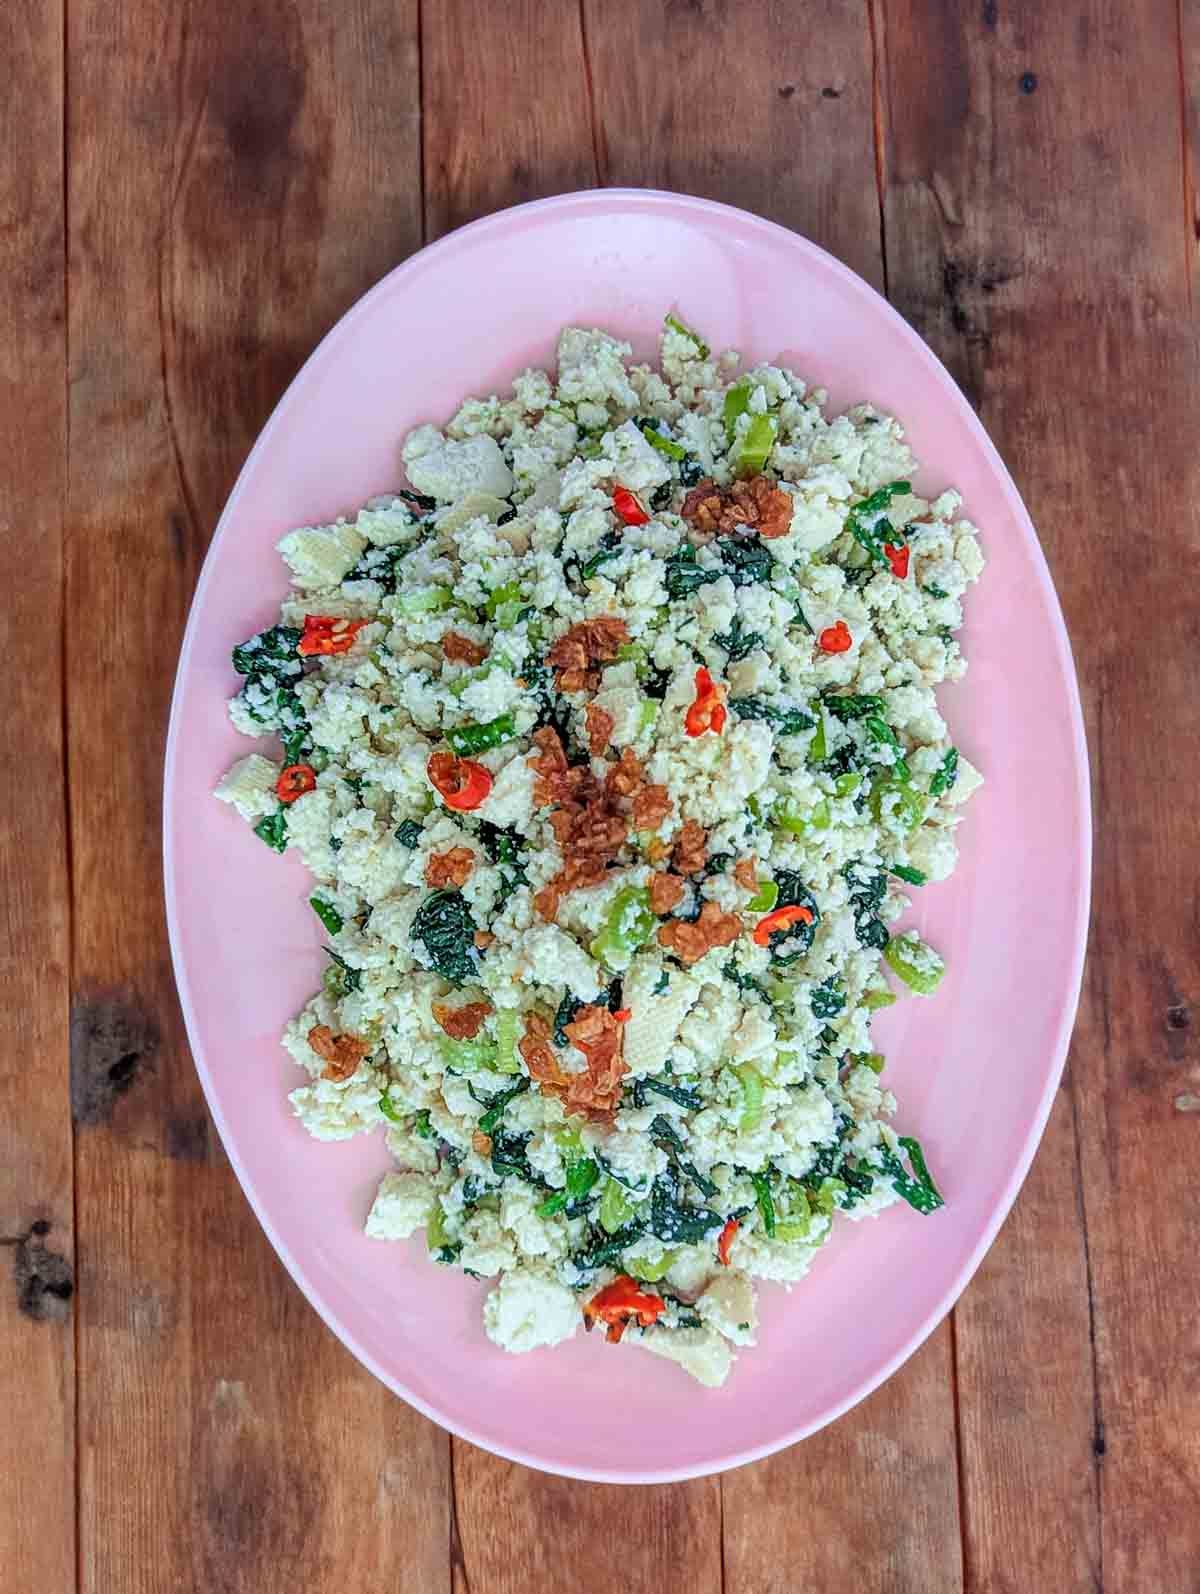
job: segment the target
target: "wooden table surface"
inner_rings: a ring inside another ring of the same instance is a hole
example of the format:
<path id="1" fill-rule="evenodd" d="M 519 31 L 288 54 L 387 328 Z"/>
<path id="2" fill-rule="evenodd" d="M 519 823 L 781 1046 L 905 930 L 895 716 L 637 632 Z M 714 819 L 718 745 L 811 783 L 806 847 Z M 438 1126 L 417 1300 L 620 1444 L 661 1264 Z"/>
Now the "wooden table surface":
<path id="1" fill-rule="evenodd" d="M 9 1037 L 0 1057 L 0 1555 L 2 1594 L 583 1591 L 1190 1594 L 1200 1588 L 1200 1363 L 1197 778 L 1200 773 L 1195 156 L 1200 114 L 1200 0 L 570 0 L 5 0 L 0 7 L 0 586 L 6 663 L 0 991 Z M 1073 638 L 1087 716 L 1098 831 L 1093 936 L 1074 1048 L 1041 1150 L 1011 1219 L 956 1310 L 901 1372 L 837 1425 L 784 1454 L 718 1479 L 633 1490 L 553 1480 L 453 1441 L 371 1379 L 300 1298 L 251 1216 L 208 1121 L 173 995 L 160 889 L 159 808 L 163 737 L 178 643 L 206 542 L 249 446 L 304 356 L 359 294 L 423 243 L 482 213 L 540 195 L 605 184 L 666 186 L 747 206 L 818 241 L 885 292 L 949 364 L 1011 466 L 1042 534 Z"/>

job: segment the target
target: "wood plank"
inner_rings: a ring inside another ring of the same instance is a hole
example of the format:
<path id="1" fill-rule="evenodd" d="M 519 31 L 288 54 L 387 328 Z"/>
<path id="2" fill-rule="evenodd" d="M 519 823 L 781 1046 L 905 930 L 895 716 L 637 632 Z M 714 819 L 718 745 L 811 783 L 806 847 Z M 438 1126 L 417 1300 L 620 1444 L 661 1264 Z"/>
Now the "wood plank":
<path id="1" fill-rule="evenodd" d="M 874 68 L 867 13 L 828 2 L 806 8 L 802 29 L 786 5 L 661 7 L 646 1 L 618 19 L 590 3 L 585 10 L 597 124 L 606 181 L 692 191 L 758 212 L 797 230 L 833 252 L 878 287 L 883 283 L 873 130 Z M 956 1587 L 959 1560 L 953 1394 L 949 1330 L 943 1326 L 928 1346 L 867 1405 L 783 1455 L 722 1478 L 724 1578 L 729 1594 L 843 1586 L 849 1552 L 865 1586 Z M 879 1508 L 881 1487 L 898 1514 L 924 1532 L 897 1534 L 892 1511 Z M 830 1524 L 830 1532 L 813 1531 L 814 1511 Z M 901 1463 L 895 1470 L 879 1465 L 890 1457 Z"/>
<path id="2" fill-rule="evenodd" d="M 0 1056 L 0 1340 L 0 1563 L 13 1588 L 75 1589 L 74 1472 L 73 1178 L 70 1116 L 66 1106 L 69 904 L 61 710 L 62 530 L 66 437 L 65 287 L 62 204 L 63 73 L 61 5 L 15 0 L 0 9 L 0 57 L 6 82 L 0 102 L 0 460 L 0 641 L 8 666 L 1 719 L 11 761 L 0 816 L 0 1008 L 17 1029 Z"/>
<path id="3" fill-rule="evenodd" d="M 1035 1573 L 1039 1586 L 1137 1591 L 1196 1588 L 1199 1391 L 1190 1359 L 1200 1298 L 1189 1209 L 1197 1119 L 1178 1107 L 1196 1087 L 1195 976 L 1200 950 L 1192 889 L 1178 862 L 1194 849 L 1194 812 L 1175 795 L 1195 788 L 1200 718 L 1181 643 L 1194 629 L 1198 485 L 1191 419 L 1197 403 L 1197 346 L 1187 276 L 1195 237 L 1183 167 L 1175 7 L 1165 3 L 1012 8 L 989 3 L 969 17 L 926 0 L 894 0 L 887 6 L 887 235 L 892 296 L 954 369 L 1022 484 L 1059 585 L 1081 675 L 1091 745 L 1097 829 L 1093 942 L 1068 1081 L 1020 1207 L 956 1314 L 968 1589 L 1010 1589 Z"/>
<path id="4" fill-rule="evenodd" d="M 456 1515 L 453 1594 L 526 1594 L 537 1588 L 559 1594 L 593 1594 L 597 1589 L 658 1590 L 672 1587 L 702 1594 L 722 1594 L 719 1479 L 635 1488 L 585 1483 L 552 1477 L 495 1458 L 463 1441 L 453 1442 Z"/>
<path id="5" fill-rule="evenodd" d="M 639 0 L 618 10 L 584 0 L 596 143 L 603 183 L 664 188 L 702 195 L 757 212 L 795 230 L 828 248 L 878 288 L 883 284 L 873 132 L 873 76 L 871 34 L 865 8 L 848 7 L 840 0 L 812 0 L 799 11 L 784 0 L 736 6 L 706 0 L 664 5 L 658 0 Z"/>
<path id="6" fill-rule="evenodd" d="M 76 917 L 74 1048 L 80 1231 L 81 1584 L 97 1591 L 443 1588 L 448 1580 L 448 1449 L 444 1436 L 382 1389 L 335 1341 L 283 1274 L 214 1145 L 176 1008 L 165 944 L 158 865 L 161 746 L 178 641 L 199 559 L 236 469 L 284 384 L 321 332 L 373 279 L 419 243 L 419 168 L 414 96 L 392 92 L 394 82 L 416 82 L 416 4 L 385 0 L 111 5 L 79 0 L 69 12 L 71 405 L 68 696 Z"/>
<path id="7" fill-rule="evenodd" d="M 526 1 L 504 10 L 469 0 L 423 10 L 422 61 L 427 232 L 430 238 L 486 212 L 556 192 L 595 185 L 599 169 L 592 143 L 588 77 L 578 10 Z M 594 1587 L 601 1569 L 629 1588 L 662 1588 L 685 1574 L 689 1586 L 705 1594 L 720 1588 L 719 1491 L 711 1481 L 657 1489 L 628 1490 L 568 1483 L 499 1460 L 463 1442 L 454 1441 L 454 1534 L 452 1550 L 455 1594 L 478 1588 L 497 1594 L 537 1587 Z"/>
<path id="8" fill-rule="evenodd" d="M 602 181 L 592 138 L 589 88 L 578 7 L 545 3 L 541 0 L 512 0 L 501 9 L 485 0 L 442 0 L 422 11 L 421 63 L 426 237 L 431 240 L 483 214 L 547 195 L 596 186 Z"/>

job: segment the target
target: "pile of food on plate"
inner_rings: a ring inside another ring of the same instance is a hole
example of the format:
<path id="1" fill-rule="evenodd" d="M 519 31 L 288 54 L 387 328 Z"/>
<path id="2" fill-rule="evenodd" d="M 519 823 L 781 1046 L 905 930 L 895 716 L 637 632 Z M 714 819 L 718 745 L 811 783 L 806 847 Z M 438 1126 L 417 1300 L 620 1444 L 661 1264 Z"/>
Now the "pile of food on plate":
<path id="1" fill-rule="evenodd" d="M 495 1282 L 483 1305 L 487 1335 L 511 1352 L 559 1343 L 582 1326 L 673 1359 L 704 1384 L 719 1385 L 756 1331 L 755 1278 L 796 1282 L 838 1226 L 903 1200 L 923 1214 L 943 1204 L 916 1140 L 896 1136 L 870 1018 L 906 992 L 933 993 L 944 963 L 914 932 L 894 933 L 910 888 L 945 879 L 955 867 L 957 810 L 981 778 L 950 740 L 934 689 L 966 668 L 956 641 L 963 593 L 984 567 L 977 536 L 952 490 L 929 502 L 911 489 L 915 463 L 896 421 L 865 404 L 827 419 L 820 393 L 787 370 L 713 355 L 697 333 L 668 315 L 656 371 L 603 331 L 564 329 L 555 374 L 526 369 L 507 396 L 468 400 L 444 428 L 420 425 L 402 447 L 409 487 L 331 525 L 293 530 L 278 545 L 293 577 L 278 623 L 233 650 L 243 683 L 229 709 L 239 732 L 280 739 L 283 754 L 242 758 L 216 789 L 273 849 L 296 848 L 316 881 L 310 904 L 329 936 L 322 987 L 285 1030 L 284 1045 L 309 1077 L 290 1099 L 311 1134 L 333 1140 L 384 1127 L 396 1167 L 382 1180 L 365 1232 L 384 1241 L 424 1232 L 431 1260 Z"/>

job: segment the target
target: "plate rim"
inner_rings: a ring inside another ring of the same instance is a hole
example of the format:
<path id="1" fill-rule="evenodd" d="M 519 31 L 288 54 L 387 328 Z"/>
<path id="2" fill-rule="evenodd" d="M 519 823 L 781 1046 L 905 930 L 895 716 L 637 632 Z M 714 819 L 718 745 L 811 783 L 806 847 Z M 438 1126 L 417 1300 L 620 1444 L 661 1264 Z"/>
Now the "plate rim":
<path id="1" fill-rule="evenodd" d="M 1038 1149 L 1064 1069 L 1080 999 L 1090 919 L 1093 823 L 1089 759 L 1078 676 L 1062 609 L 1038 534 L 1009 470 L 974 409 L 936 353 L 876 288 L 829 252 L 796 231 L 744 209 L 700 196 L 653 188 L 615 187 L 572 191 L 493 211 L 422 247 L 384 275 L 335 321 L 313 348 L 277 402 L 244 461 L 214 529 L 191 598 L 172 689 L 163 768 L 162 851 L 165 908 L 172 969 L 191 1055 L 209 1110 L 242 1193 L 288 1274 L 329 1330 L 354 1357 L 386 1387 L 442 1429 L 501 1458 L 552 1475 L 585 1481 L 634 1485 L 682 1481 L 719 1474 L 781 1452 L 840 1418 L 889 1379 L 917 1350 L 956 1305 L 1005 1223 Z M 762 1444 L 710 1461 L 674 1467 L 620 1469 L 556 1464 L 449 1419 L 399 1379 L 386 1371 L 326 1305 L 271 1219 L 236 1148 L 235 1137 L 218 1103 L 199 1040 L 199 1024 L 182 949 L 175 878 L 176 835 L 171 809 L 179 736 L 179 703 L 200 628 L 199 619 L 218 550 L 258 460 L 313 368 L 396 281 L 427 268 L 431 260 L 523 218 L 551 213 L 609 209 L 615 205 L 651 211 L 662 209 L 733 221 L 812 257 L 856 292 L 872 297 L 916 358 L 924 363 L 952 402 L 963 407 L 1031 556 L 1039 591 L 1053 619 L 1055 653 L 1066 690 L 1078 826 L 1074 860 L 1079 880 L 1068 977 L 1063 983 L 1051 1061 L 1040 1098 L 1002 1192 L 955 1277 L 917 1327 L 881 1366 L 820 1416 Z"/>

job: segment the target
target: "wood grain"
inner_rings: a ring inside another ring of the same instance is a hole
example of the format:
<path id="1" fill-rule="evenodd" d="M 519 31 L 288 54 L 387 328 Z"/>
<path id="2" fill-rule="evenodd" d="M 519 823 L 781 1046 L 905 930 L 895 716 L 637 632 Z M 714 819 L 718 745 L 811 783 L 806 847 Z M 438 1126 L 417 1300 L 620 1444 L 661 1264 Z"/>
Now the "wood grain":
<path id="1" fill-rule="evenodd" d="M 235 471 L 287 379 L 327 324 L 420 238 L 416 98 L 384 91 L 384 77 L 416 78 L 415 6 L 254 0 L 238 6 L 79 3 L 69 16 L 71 442 L 69 477 L 68 708 L 75 871 L 74 1069 L 81 1269 L 80 1538 L 84 1589 L 283 1590 L 438 1588 L 448 1576 L 447 1440 L 353 1362 L 286 1279 L 215 1148 L 173 998 L 160 905 L 159 794 L 162 740 L 177 646 L 199 558 Z"/>
<path id="2" fill-rule="evenodd" d="M 1165 4 L 1047 7 L 986 6 L 961 23 L 956 9 L 896 0 L 887 6 L 887 230 L 891 293 L 962 381 L 1024 489 L 1062 595 L 1086 702 L 1097 826 L 1094 926 L 1084 998 L 1067 1082 L 1019 1210 L 956 1312 L 967 1589 L 1016 1588 L 1036 1566 L 1039 1586 L 1141 1592 L 1196 1588 L 1198 1284 L 1189 1194 L 1198 1120 L 1177 1108 L 1198 1079 L 1193 1020 L 1199 950 L 1194 884 L 1180 864 L 1195 846 L 1194 806 L 1175 795 L 1194 783 L 1198 717 L 1191 666 L 1196 656 L 1197 460 L 1188 439 L 1197 396 L 1197 352 L 1187 276 L 1194 239 L 1184 167 L 1175 8 Z M 935 76 L 939 94 L 916 93 Z"/>
<path id="3" fill-rule="evenodd" d="M 0 99 L 0 621 L 0 647 L 7 662 L 2 718 L 7 759 L 0 819 L 0 1009 L 8 1019 L 7 1043 L 0 1052 L 0 1412 L 0 1574 L 14 1588 L 75 1589 L 74 1460 L 73 1184 L 70 1121 L 66 1106 L 69 896 L 62 762 L 62 506 L 66 446 L 64 274 L 61 155 L 63 131 L 61 8 L 38 0 L 16 0 L 0 9 L 0 55 L 6 80 Z"/>
<path id="4" fill-rule="evenodd" d="M 595 140 L 603 183 L 664 188 L 702 195 L 757 212 L 826 246 L 878 288 L 883 282 L 873 131 L 873 65 L 867 9 L 833 0 L 815 0 L 801 8 L 776 0 L 743 5 L 717 0 L 640 0 L 619 9 L 583 0 L 594 105 Z"/>
<path id="5" fill-rule="evenodd" d="M 545 4 L 543 0 L 511 0 L 501 8 L 487 0 L 455 0 L 422 7 L 421 61 L 426 236 L 429 241 L 481 215 L 536 198 L 596 185 L 601 181 L 592 136 L 590 93 L 579 10 L 575 4 Z"/>

